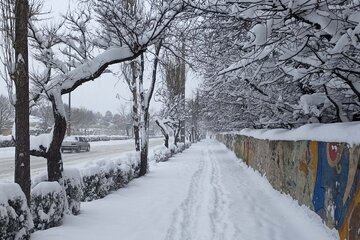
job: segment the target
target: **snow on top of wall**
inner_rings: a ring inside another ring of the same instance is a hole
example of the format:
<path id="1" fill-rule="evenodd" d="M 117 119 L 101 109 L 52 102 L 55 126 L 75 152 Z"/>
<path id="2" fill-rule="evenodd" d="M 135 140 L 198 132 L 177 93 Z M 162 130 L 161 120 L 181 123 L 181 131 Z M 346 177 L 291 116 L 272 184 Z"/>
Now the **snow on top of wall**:
<path id="1" fill-rule="evenodd" d="M 291 141 L 308 140 L 320 141 L 329 142 L 343 142 L 351 144 L 360 144 L 360 122 L 353 122 L 349 123 L 343 123 L 321 124 L 317 123 L 311 124 L 307 124 L 295 129 L 290 130 L 284 129 L 244 129 L 236 133 L 243 135 L 252 137 L 260 139 L 273 140 L 287 140 Z"/>

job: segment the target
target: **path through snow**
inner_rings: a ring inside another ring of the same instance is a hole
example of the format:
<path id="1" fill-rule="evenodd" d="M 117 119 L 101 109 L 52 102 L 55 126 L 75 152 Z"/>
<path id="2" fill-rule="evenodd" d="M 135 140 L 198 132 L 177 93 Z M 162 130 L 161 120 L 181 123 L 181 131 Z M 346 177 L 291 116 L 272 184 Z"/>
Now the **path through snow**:
<path id="1" fill-rule="evenodd" d="M 323 225 L 319 217 L 305 207 L 301 207 L 292 199 L 273 190 L 267 180 L 242 163 L 229 151 L 221 144 L 211 140 L 207 140 L 194 145 L 189 149 L 166 162 L 151 166 L 151 171 L 147 176 L 134 180 L 126 187 L 100 200 L 82 204 L 82 213 L 78 216 L 67 216 L 62 226 L 44 231 L 39 231 L 33 234 L 31 240 L 94 239 L 111 240 L 115 239 L 140 240 L 146 239 L 153 240 L 261 240 L 329 240 L 338 239 L 337 231 L 330 230 Z"/>

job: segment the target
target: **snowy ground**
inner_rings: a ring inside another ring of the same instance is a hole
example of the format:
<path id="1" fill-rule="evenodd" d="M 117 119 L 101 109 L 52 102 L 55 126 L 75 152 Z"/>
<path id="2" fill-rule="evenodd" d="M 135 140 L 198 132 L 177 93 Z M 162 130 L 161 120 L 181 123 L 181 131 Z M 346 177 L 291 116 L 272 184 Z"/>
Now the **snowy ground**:
<path id="1" fill-rule="evenodd" d="M 134 180 L 124 188 L 107 196 L 103 199 L 82 204 L 82 213 L 78 216 L 67 216 L 62 226 L 43 231 L 39 231 L 33 234 L 31 240 L 72 240 L 124 239 L 131 240 L 155 239 L 174 240 L 238 240 L 327 240 L 338 239 L 337 231 L 327 229 L 317 215 L 305 207 L 301 207 L 292 199 L 273 190 L 267 180 L 242 163 L 222 145 L 214 141 L 206 140 L 193 146 L 189 149 L 166 162 L 151 166 L 151 172 L 144 177 Z"/>

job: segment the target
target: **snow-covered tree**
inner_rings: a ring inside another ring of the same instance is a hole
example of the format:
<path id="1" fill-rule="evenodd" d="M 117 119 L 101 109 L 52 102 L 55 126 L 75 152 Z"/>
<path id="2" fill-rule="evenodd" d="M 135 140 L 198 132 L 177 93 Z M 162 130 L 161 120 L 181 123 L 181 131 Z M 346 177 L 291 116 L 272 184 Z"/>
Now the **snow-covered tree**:
<path id="1" fill-rule="evenodd" d="M 193 1 L 189 2 L 201 15 L 191 31 L 197 36 L 193 41 L 196 51 L 192 59 L 201 67 L 205 77 L 203 97 L 217 105 L 221 113 L 214 111 L 216 105 L 208 105 L 206 113 L 212 125 L 216 125 L 220 128 L 232 129 L 246 126 L 259 127 L 291 127 L 309 122 L 323 122 L 348 121 L 356 118 L 359 110 L 359 91 L 357 87 L 358 71 L 358 37 L 359 21 L 358 17 L 359 3 L 355 1 L 294 1 L 290 0 L 278 1 Z"/>
<path id="2" fill-rule="evenodd" d="M 29 85 L 28 50 L 27 27 L 28 21 L 30 14 L 29 2 L 26 0 L 2 0 L 0 2 L 2 19 L 1 28 L 2 34 L 3 64 L 5 65 L 3 76 L 8 86 L 9 96 L 12 103 L 15 107 L 15 156 L 15 182 L 18 183 L 25 194 L 29 204 L 30 198 L 30 159 L 29 150 L 30 146 L 29 137 Z"/>
<path id="3" fill-rule="evenodd" d="M 115 0 L 104 0 L 94 2 L 95 10 L 99 24 L 102 26 L 100 36 L 96 41 L 97 45 L 104 48 L 116 46 L 125 46 L 136 52 L 140 47 L 154 45 L 151 49 L 152 54 L 148 54 L 142 53 L 139 58 L 124 67 L 123 74 L 132 94 L 133 104 L 132 110 L 135 141 L 136 150 L 140 150 L 141 159 L 140 176 L 145 174 L 147 170 L 148 144 L 149 112 L 150 103 L 154 90 L 161 47 L 165 32 L 171 24 L 174 19 L 184 10 L 185 6 L 182 1 L 147 1 L 129 0 L 125 1 Z M 151 70 L 151 76 L 148 78 L 144 75 L 147 64 Z M 145 89 L 145 80 L 150 80 L 147 89 Z M 152 61 L 145 61 L 149 57 Z"/>
<path id="4" fill-rule="evenodd" d="M 174 143 L 176 146 L 180 139 L 180 135 L 182 123 L 185 119 L 185 100 L 182 95 L 182 91 L 181 86 L 177 85 L 181 83 L 180 75 L 176 75 L 180 70 L 180 65 L 174 65 L 169 62 L 165 68 L 165 83 L 162 87 L 158 92 L 158 96 L 159 100 L 163 103 L 163 108 L 161 114 L 162 120 L 161 118 L 162 123 L 166 125 L 171 128 L 174 134 Z"/>

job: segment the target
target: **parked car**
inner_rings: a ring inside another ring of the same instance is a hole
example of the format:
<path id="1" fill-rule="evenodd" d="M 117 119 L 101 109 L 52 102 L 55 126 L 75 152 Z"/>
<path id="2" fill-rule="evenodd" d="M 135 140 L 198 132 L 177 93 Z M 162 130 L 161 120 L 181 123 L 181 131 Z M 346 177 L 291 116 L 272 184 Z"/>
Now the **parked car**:
<path id="1" fill-rule="evenodd" d="M 89 152 L 90 150 L 90 145 L 87 141 L 85 137 L 71 136 L 70 137 L 66 137 L 63 141 L 61 148 L 61 152 L 68 151 L 74 151 L 79 152 L 83 150 Z"/>

